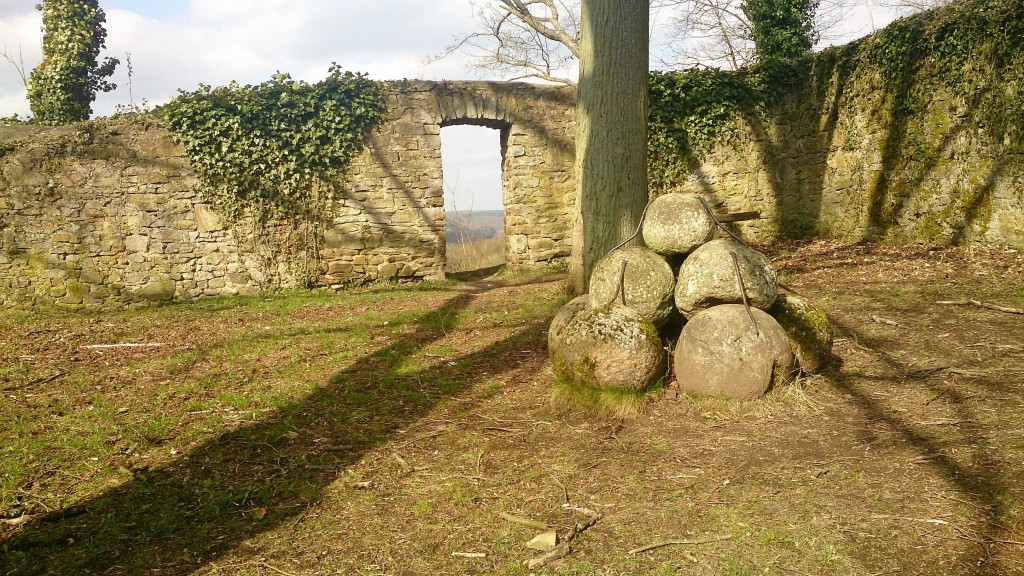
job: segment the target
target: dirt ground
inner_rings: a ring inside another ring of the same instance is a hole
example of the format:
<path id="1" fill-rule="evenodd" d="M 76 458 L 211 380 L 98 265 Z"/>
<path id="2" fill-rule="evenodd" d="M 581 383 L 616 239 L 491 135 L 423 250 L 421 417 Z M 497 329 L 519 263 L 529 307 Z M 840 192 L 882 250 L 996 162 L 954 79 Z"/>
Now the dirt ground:
<path id="1" fill-rule="evenodd" d="M 767 247 L 785 285 L 823 306 L 837 330 L 832 367 L 756 402 L 737 403 L 658 393 L 636 420 L 604 421 L 549 401 L 553 380 L 545 347 L 546 325 L 565 297 L 560 276 L 479 275 L 426 288 L 369 287 L 346 293 L 219 301 L 113 314 L 0 312 L 0 435 L 9 479 L 0 495 L 0 574 L 246 574 L 251 575 L 612 574 L 1024 575 L 1024 314 L 936 301 L 967 300 L 1024 309 L 1024 255 L 1006 248 L 897 247 L 817 242 Z M 599 517 L 576 536 L 566 557 L 531 571 L 524 563 L 543 554 L 524 545 L 544 529 L 523 524 L 525 518 L 562 532 Z M 159 343 L 153 347 L 82 348 L 102 342 Z"/>

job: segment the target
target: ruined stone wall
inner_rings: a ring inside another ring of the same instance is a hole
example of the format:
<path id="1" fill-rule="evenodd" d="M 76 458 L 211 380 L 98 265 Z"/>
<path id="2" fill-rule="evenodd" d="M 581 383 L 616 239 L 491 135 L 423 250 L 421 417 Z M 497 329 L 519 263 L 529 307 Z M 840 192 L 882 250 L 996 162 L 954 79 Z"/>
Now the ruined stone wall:
<path id="1" fill-rule="evenodd" d="M 766 218 L 741 226 L 753 238 L 821 236 L 851 241 L 946 244 L 989 243 L 1024 246 L 1024 43 L 1024 7 L 1013 0 L 967 0 L 901 20 L 863 40 L 817 54 L 783 72 L 782 94 L 759 108 L 738 111 L 731 139 L 693 161 L 689 185 L 716 198 L 730 210 L 759 210 Z"/>
<path id="2" fill-rule="evenodd" d="M 893 94 L 863 90 L 870 79 L 860 78 L 845 87 L 858 95 L 832 93 L 823 98 L 801 90 L 765 119 L 753 115 L 739 119 L 740 130 L 732 142 L 719 144 L 699 162 L 686 187 L 712 196 L 729 211 L 759 210 L 764 219 L 739 226 L 752 239 L 823 237 L 852 241 L 946 244 L 987 243 L 1024 246 L 1024 157 L 1019 136 L 1007 142 L 993 142 L 965 107 L 961 96 L 936 92 L 923 117 L 897 122 L 891 114 Z"/>
<path id="3" fill-rule="evenodd" d="M 844 62 L 835 51 L 814 56 L 804 76 L 791 76 L 784 94 L 759 109 L 738 112 L 730 138 L 690 161 L 677 186 L 702 191 L 726 211 L 758 210 L 765 218 L 737 225 L 750 239 L 819 236 L 848 240 L 945 243 L 986 242 L 1024 246 L 1024 122 L 1004 122 L 1000 132 L 993 128 L 1004 118 L 1024 118 L 1021 90 L 1024 56 L 997 42 L 990 53 L 957 54 L 972 90 L 942 89 L 942 73 L 923 74 L 936 60 L 928 55 L 908 68 L 918 76 L 897 78 L 860 57 Z M 268 259 L 262 241 L 243 225 L 227 230 L 198 192 L 195 177 L 182 150 L 155 120 L 103 121 L 58 128 L 22 126 L 0 127 L 0 304 L 47 304 L 100 306 L 253 292 L 270 283 L 297 284 L 308 278 L 301 263 Z M 392 84 L 387 93 L 388 115 L 351 167 L 344 193 L 322 238 L 322 261 L 315 263 L 313 281 L 334 287 L 352 280 L 436 278 L 444 275 L 445 227 L 440 131 L 447 125 L 474 124 L 500 130 L 501 136 L 507 262 L 511 267 L 530 266 L 569 254 L 575 185 L 573 177 L 575 101 L 574 90 L 517 83 L 404 81 Z M 847 55 L 872 47 L 870 39 L 837 51 Z"/>
<path id="4" fill-rule="evenodd" d="M 293 284 L 303 281 L 302 263 L 269 260 L 263 240 L 243 224 L 228 230 L 198 191 L 196 178 L 182 150 L 156 121 L 101 121 L 59 128 L 24 126 L 0 127 L 0 304 L 44 304 L 106 306 L 254 292 L 274 281 Z M 574 97 L 571 90 L 511 83 L 395 82 L 387 93 L 388 115 L 350 169 L 343 197 L 333 209 L 334 222 L 325 230 L 315 282 L 335 286 L 352 280 L 433 278 L 444 277 L 445 227 L 440 128 L 451 124 L 476 124 L 501 130 L 508 263 L 513 267 L 530 265 L 568 254 L 573 178 Z"/>

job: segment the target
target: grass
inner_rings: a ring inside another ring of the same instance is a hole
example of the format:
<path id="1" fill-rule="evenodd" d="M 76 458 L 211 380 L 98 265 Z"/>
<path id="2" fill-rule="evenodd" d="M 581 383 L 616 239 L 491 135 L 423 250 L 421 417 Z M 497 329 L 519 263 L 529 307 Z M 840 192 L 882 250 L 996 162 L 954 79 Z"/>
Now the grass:
<path id="1" fill-rule="evenodd" d="M 101 314 L 49 311 L 0 313 L 0 574 L 403 574 L 528 574 L 522 563 L 535 555 L 523 546 L 536 531 L 502 519 L 501 512 L 545 522 L 563 532 L 582 518 L 563 502 L 601 512 L 604 518 L 575 541 L 571 556 L 538 574 L 1024 574 L 1021 550 L 1024 495 L 1017 488 L 1024 458 L 1021 361 L 1018 317 L 970 307 L 935 309 L 921 294 L 940 283 L 905 253 L 859 266 L 830 267 L 828 254 L 845 263 L 866 247 L 834 248 L 806 256 L 815 246 L 789 249 L 790 285 L 827 305 L 838 329 L 835 367 L 753 403 L 652 394 L 629 420 L 599 418 L 551 402 L 555 382 L 544 347 L 547 321 L 565 300 L 559 276 L 507 276 L 415 286 L 375 284 L 340 292 L 297 292 Z M 977 275 L 978 252 L 960 262 L 949 249 L 950 275 L 960 298 L 985 289 L 985 299 L 1017 306 L 1024 276 Z M 724 534 L 733 538 L 696 546 L 670 546 L 631 556 L 626 551 L 664 539 L 700 539 Z M 158 341 L 159 347 L 94 351 L 83 344 Z M 870 321 L 871 313 L 886 317 L 898 308 L 899 329 Z M 917 370 L 945 365 L 987 376 Z M 451 552 L 486 552 L 486 558 L 455 558 Z"/>
<path id="2" fill-rule="evenodd" d="M 648 389 L 638 390 L 611 388 L 598 388 L 571 383 L 561 379 L 557 379 L 552 388 L 551 397 L 554 404 L 578 411 L 584 411 L 599 418 L 618 419 L 632 419 L 638 417 L 648 400 L 649 395 L 661 389 L 662 385 L 660 381 L 654 384 Z"/>
<path id="3" fill-rule="evenodd" d="M 460 243 L 448 243 L 446 251 L 446 272 L 456 273 L 500 266 L 505 263 L 505 234 L 500 232 L 491 238 L 464 241 Z"/>

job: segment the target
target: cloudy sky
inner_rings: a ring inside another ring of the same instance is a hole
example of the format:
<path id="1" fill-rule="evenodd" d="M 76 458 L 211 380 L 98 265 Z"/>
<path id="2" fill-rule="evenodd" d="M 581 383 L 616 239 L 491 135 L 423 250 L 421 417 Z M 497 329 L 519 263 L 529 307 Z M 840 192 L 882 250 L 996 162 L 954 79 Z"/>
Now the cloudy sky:
<path id="1" fill-rule="evenodd" d="M 465 56 L 457 55 L 432 63 L 428 57 L 442 52 L 458 34 L 474 30 L 473 5 L 467 0 L 100 0 L 107 15 L 107 54 L 122 60 L 113 79 L 119 87 L 116 91 L 99 95 L 93 109 L 99 115 L 111 114 L 117 106 L 145 100 L 152 104 L 165 103 L 181 89 L 194 90 L 199 83 L 222 85 L 234 80 L 244 84 L 262 82 L 279 70 L 312 83 L 323 78 L 333 60 L 348 70 L 367 72 L 375 79 L 476 79 L 484 76 L 466 66 Z M 441 131 L 448 203 L 462 210 L 501 208 L 499 136 L 495 130 L 472 127 L 448 127 Z M 22 58 L 28 71 L 41 61 L 41 14 L 33 8 L 39 0 L 0 0 L 0 50 Z M 25 93 L 16 69 L 0 59 L 0 117 L 30 113 Z M 893 20 L 891 13 L 864 5 L 850 15 L 843 27 L 845 39 L 862 35 Z M 126 54 L 130 55 L 133 70 L 129 95 Z"/>

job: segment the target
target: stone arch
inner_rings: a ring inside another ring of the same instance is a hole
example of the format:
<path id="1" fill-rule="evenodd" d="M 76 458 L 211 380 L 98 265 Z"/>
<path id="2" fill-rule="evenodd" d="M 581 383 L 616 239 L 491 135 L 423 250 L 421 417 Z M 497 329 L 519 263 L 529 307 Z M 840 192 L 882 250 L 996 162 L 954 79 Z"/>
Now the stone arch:
<path id="1" fill-rule="evenodd" d="M 573 176 L 575 117 L 574 93 L 571 89 L 505 82 L 443 82 L 435 85 L 439 126 L 471 125 L 497 129 L 500 133 L 502 196 L 505 213 L 506 263 L 511 268 L 533 265 L 568 255 L 571 230 L 571 208 L 575 192 Z"/>

